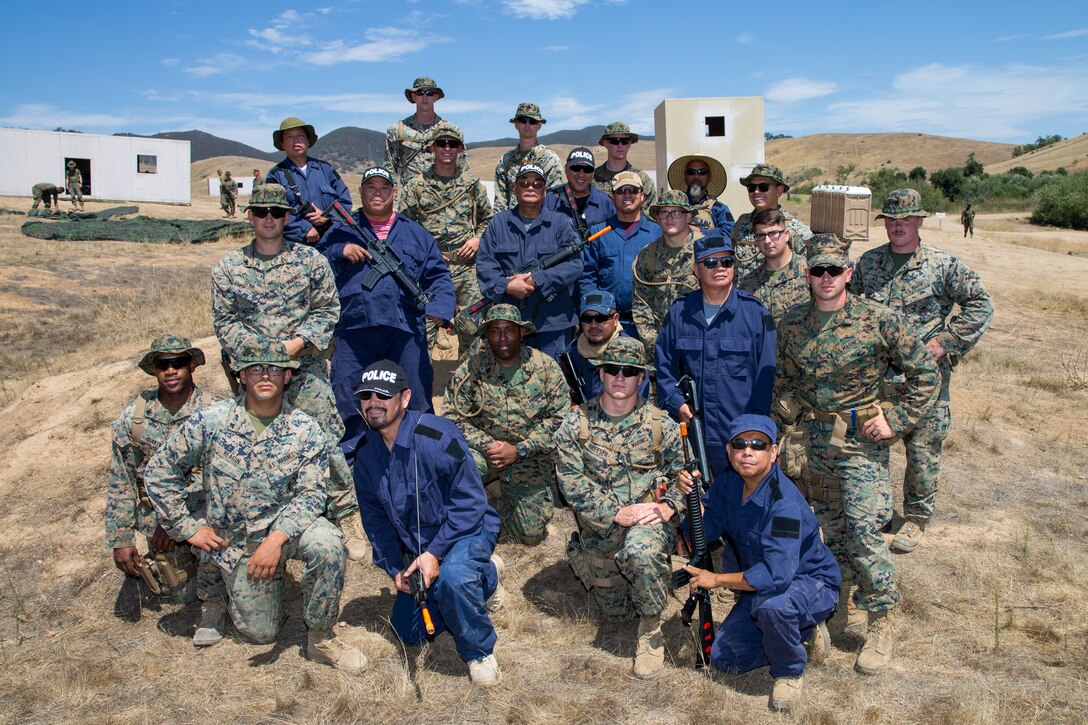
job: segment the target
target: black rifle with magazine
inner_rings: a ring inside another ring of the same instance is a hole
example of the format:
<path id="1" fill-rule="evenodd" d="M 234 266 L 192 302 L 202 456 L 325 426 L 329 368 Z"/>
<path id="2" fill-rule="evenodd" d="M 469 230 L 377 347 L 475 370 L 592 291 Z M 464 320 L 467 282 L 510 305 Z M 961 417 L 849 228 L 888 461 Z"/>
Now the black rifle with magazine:
<path id="1" fill-rule="evenodd" d="M 284 168 L 287 185 L 295 196 L 298 202 L 298 205 L 295 211 L 296 215 L 303 218 L 307 218 L 309 214 L 317 212 L 326 217 L 326 222 L 320 226 L 314 225 L 314 229 L 319 233 L 319 239 L 332 227 L 333 222 L 327 218 L 326 213 L 321 211 L 319 206 L 304 197 L 297 183 L 293 173 L 288 168 Z"/>
<path id="2" fill-rule="evenodd" d="M 572 355 L 568 352 L 564 352 L 559 354 L 557 358 L 569 388 L 572 405 L 581 405 L 587 401 L 586 388 L 585 381 L 579 373 L 574 365 Z"/>

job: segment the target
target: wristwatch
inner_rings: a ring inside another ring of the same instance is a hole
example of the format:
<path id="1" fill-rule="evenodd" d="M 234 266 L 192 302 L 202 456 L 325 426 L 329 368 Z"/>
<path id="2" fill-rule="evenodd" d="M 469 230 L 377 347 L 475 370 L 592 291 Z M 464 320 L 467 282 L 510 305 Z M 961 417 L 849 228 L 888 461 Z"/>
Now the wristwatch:
<path id="1" fill-rule="evenodd" d="M 518 459 L 525 459 L 528 455 L 528 450 L 527 446 L 523 443 L 518 443 L 515 447 L 516 452 Z"/>
<path id="2" fill-rule="evenodd" d="M 662 499 L 659 503 L 663 504 L 671 508 L 674 514 L 678 512 L 676 504 L 672 500 L 668 499 Z"/>

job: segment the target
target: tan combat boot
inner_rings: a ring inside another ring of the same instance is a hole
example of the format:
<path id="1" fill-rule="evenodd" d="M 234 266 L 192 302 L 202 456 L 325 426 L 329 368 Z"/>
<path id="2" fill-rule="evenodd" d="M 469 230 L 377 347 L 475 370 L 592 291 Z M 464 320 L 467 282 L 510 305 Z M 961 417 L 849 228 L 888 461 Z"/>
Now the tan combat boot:
<path id="1" fill-rule="evenodd" d="M 791 711 L 802 695 L 803 689 L 803 676 L 796 677 L 783 677 L 775 678 L 772 693 L 769 700 L 769 708 L 774 711 L 785 712 Z"/>
<path id="2" fill-rule="evenodd" d="M 343 532 L 348 559 L 352 561 L 362 561 L 368 556 L 369 549 L 368 542 L 361 529 L 361 524 L 358 512 L 343 516 L 337 521 L 337 525 Z"/>
<path id="3" fill-rule="evenodd" d="M 315 662 L 330 665 L 337 669 L 350 673 L 358 673 L 363 671 L 368 664 L 366 656 L 357 648 L 346 644 L 331 630 L 326 632 L 310 630 L 308 634 L 306 653 L 307 658 Z"/>
<path id="4" fill-rule="evenodd" d="M 201 614 L 192 642 L 195 647 L 205 647 L 215 645 L 223 639 L 226 621 L 226 604 L 220 600 L 213 600 L 202 603 Z"/>
<path id="5" fill-rule="evenodd" d="M 910 553 L 918 547 L 923 537 L 926 524 L 923 522 L 918 522 L 911 520 L 907 520 L 900 529 L 892 541 L 890 545 L 891 550 L 898 553 Z"/>
<path id="6" fill-rule="evenodd" d="M 891 610 L 875 612 L 868 612 L 868 625 L 864 647 L 859 654 L 855 663 L 855 669 L 860 673 L 866 675 L 875 675 L 884 671 L 888 666 L 892 658 L 893 648 L 892 615 Z"/>
<path id="7" fill-rule="evenodd" d="M 848 579 L 844 579 L 841 586 L 839 599 L 834 616 L 826 623 L 831 637 L 838 637 L 846 635 L 864 638 L 868 621 L 866 612 L 858 609 L 855 604 L 853 595 L 857 591 L 857 587 L 852 585 Z"/>
<path id="8" fill-rule="evenodd" d="M 503 559 L 499 555 L 492 553 L 491 560 L 497 571 L 497 583 L 496 588 L 492 595 L 487 599 L 486 605 L 488 610 L 492 612 L 496 611 L 501 608 L 505 600 L 506 592 L 501 580 L 505 567 Z"/>
<path id="9" fill-rule="evenodd" d="M 804 643 L 808 656 L 808 664 L 818 664 L 826 660 L 830 654 L 831 644 L 830 635 L 826 624 L 820 623 L 814 628 L 809 640 Z"/>
<path id="10" fill-rule="evenodd" d="M 640 618 L 638 628 L 638 643 L 633 668 L 634 675 L 641 679 L 651 679 L 659 675 L 664 669 L 664 643 L 660 616 Z"/>

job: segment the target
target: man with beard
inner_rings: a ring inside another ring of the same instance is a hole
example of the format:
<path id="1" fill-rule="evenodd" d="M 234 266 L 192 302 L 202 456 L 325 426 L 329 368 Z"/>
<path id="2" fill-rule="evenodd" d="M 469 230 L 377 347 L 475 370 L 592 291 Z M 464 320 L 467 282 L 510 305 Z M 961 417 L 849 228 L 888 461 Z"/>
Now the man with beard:
<path id="1" fill-rule="evenodd" d="M 570 345 L 565 352 L 570 358 L 573 370 L 583 384 L 582 396 L 585 402 L 600 394 L 603 384 L 600 379 L 596 365 L 589 361 L 599 358 L 606 347 L 618 337 L 629 337 L 619 323 L 619 316 L 613 295 L 608 292 L 592 292 L 582 296 L 579 313 L 580 333 Z M 649 376 L 645 375 L 638 389 L 638 394 L 645 399 L 649 394 Z"/>
<path id="2" fill-rule="evenodd" d="M 710 229 L 720 229 L 725 235 L 729 235 L 734 227 L 735 221 L 729 207 L 717 198 L 723 193 L 727 185 L 727 176 L 723 165 L 717 159 L 701 153 L 693 153 L 678 158 L 670 164 L 667 175 L 670 187 L 685 194 L 688 202 L 693 208 L 692 226 L 705 232 Z"/>

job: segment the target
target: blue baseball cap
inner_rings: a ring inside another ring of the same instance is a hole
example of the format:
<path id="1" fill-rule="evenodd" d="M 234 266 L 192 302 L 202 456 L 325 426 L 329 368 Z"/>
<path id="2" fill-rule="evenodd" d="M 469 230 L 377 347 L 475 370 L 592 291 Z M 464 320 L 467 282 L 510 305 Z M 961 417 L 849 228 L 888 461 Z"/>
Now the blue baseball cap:
<path id="1" fill-rule="evenodd" d="M 579 311 L 580 315 L 590 311 L 594 311 L 602 314 L 609 315 L 616 311 L 616 303 L 614 295 L 607 291 L 596 291 L 582 295 Z"/>
<path id="2" fill-rule="evenodd" d="M 730 253 L 734 252 L 732 241 L 729 237 L 724 235 L 719 231 L 715 231 L 707 234 L 694 241 L 694 253 L 695 261 L 699 261 L 710 256 L 727 252 Z"/>
<path id="3" fill-rule="evenodd" d="M 759 414 L 742 414 L 733 420 L 729 427 L 729 439 L 731 440 L 741 434 L 751 431 L 763 433 L 768 436 L 772 444 L 777 442 L 777 429 L 775 423 L 767 416 Z"/>

